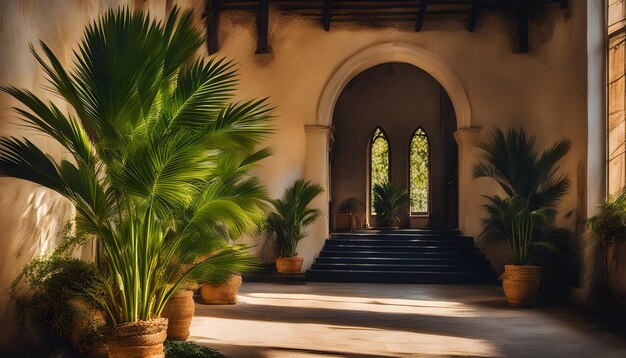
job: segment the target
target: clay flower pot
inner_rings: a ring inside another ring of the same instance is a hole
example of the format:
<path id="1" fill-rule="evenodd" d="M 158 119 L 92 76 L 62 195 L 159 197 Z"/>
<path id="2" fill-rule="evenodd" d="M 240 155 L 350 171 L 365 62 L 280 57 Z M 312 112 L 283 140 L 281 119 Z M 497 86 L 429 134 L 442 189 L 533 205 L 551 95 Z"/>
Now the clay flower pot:
<path id="1" fill-rule="evenodd" d="M 161 316 L 168 319 L 167 336 L 167 340 L 184 341 L 189 337 L 190 332 L 189 330 L 193 316 L 195 312 L 195 303 L 193 299 L 193 291 L 189 290 L 181 290 L 172 295 L 167 302 L 162 312 Z"/>
<path id="2" fill-rule="evenodd" d="M 200 288 L 200 295 L 204 303 L 216 305 L 237 304 L 237 293 L 242 283 L 242 279 L 241 275 L 232 275 L 229 280 L 224 283 L 218 284 L 204 283 Z"/>
<path id="3" fill-rule="evenodd" d="M 110 358 L 164 358 L 164 348 L 163 343 L 167 336 L 167 329 L 168 321 L 165 317 L 153 320 L 124 323 L 114 326 L 107 340 L 108 348 L 108 353 Z"/>
<path id="4" fill-rule="evenodd" d="M 301 272 L 303 261 L 303 257 L 294 256 L 292 257 L 280 257 L 276 259 L 276 268 L 279 273 L 297 273 Z"/>
<path id="5" fill-rule="evenodd" d="M 535 266 L 505 265 L 505 272 L 502 274 L 503 288 L 505 295 L 510 306 L 519 307 L 528 307 L 533 306 L 541 278 L 541 267 Z"/>

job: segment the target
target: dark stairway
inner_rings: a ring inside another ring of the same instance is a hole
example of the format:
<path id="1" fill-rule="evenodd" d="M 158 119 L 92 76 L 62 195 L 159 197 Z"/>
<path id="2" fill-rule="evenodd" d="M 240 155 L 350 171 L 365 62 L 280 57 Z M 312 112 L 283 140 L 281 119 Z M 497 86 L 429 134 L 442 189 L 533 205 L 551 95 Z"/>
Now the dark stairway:
<path id="1" fill-rule="evenodd" d="M 484 256 L 475 246 L 471 237 L 461 235 L 454 231 L 414 230 L 395 230 L 397 231 L 379 232 L 335 233 L 326 242 L 319 256 L 306 273 L 307 281 L 342 282 L 401 283 L 444 284 L 489 284 L 497 282 L 496 274 Z"/>

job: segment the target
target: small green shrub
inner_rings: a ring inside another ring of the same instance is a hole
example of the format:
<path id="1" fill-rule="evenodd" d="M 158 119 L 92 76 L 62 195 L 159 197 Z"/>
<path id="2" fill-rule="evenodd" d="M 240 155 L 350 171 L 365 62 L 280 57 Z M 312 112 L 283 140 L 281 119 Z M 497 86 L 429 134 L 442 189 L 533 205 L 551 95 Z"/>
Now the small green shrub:
<path id="1" fill-rule="evenodd" d="M 22 317 L 42 334 L 46 336 L 59 337 L 63 340 L 79 346 L 83 344 L 103 341 L 104 320 L 102 315 L 100 321 L 93 313 L 97 311 L 96 296 L 104 294 L 96 269 L 94 264 L 77 259 L 59 255 L 36 258 L 25 267 L 12 284 L 10 290 L 10 296 L 16 303 L 17 311 Z M 82 327 L 82 333 L 79 341 L 75 341 L 74 332 L 78 327 Z"/>
<path id="2" fill-rule="evenodd" d="M 600 207 L 600 213 L 588 219 L 587 222 L 590 236 L 598 240 L 613 241 L 626 240 L 626 192 L 622 192 L 614 197 L 607 199 Z"/>
<path id="3" fill-rule="evenodd" d="M 164 342 L 165 354 L 166 358 L 224 358 L 224 356 L 218 352 L 210 348 L 201 346 L 190 342 L 180 341 L 171 341 L 167 340 Z"/>

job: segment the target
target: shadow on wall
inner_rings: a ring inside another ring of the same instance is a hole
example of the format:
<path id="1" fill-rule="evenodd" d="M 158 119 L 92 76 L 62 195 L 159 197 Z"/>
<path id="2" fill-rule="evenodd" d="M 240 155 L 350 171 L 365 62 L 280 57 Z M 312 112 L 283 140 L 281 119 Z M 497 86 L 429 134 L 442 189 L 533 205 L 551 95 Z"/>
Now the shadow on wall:
<path id="1" fill-rule="evenodd" d="M 13 280 L 21 270 L 33 257 L 44 254 L 56 246 L 58 239 L 64 228 L 65 224 L 74 214 L 74 209 L 70 203 L 59 195 L 50 191 L 19 180 L 3 178 L 0 181 L 0 206 L 3 210 L 0 221 L 0 348 L 9 346 L 14 347 L 33 344 L 32 336 L 24 333 L 24 329 L 15 313 L 15 306 L 8 296 L 8 288 Z"/>

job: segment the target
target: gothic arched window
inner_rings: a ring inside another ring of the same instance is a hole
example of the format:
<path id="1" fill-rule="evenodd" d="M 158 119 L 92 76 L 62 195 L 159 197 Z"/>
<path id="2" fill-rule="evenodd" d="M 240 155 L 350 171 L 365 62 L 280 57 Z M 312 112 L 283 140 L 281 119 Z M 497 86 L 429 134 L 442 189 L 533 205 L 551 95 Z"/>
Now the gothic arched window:
<path id="1" fill-rule="evenodd" d="M 389 181 L 390 166 L 389 143 L 388 137 L 382 129 L 379 126 L 374 132 L 370 142 L 370 202 L 371 212 L 374 213 L 373 200 L 373 189 L 376 184 L 382 184 Z"/>
<path id="2" fill-rule="evenodd" d="M 429 212 L 429 163 L 430 159 L 429 142 L 427 135 L 420 127 L 414 133 L 410 142 L 409 165 L 409 180 L 410 210 L 411 214 L 424 214 Z"/>

